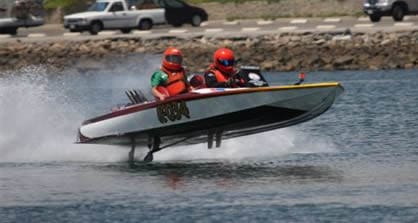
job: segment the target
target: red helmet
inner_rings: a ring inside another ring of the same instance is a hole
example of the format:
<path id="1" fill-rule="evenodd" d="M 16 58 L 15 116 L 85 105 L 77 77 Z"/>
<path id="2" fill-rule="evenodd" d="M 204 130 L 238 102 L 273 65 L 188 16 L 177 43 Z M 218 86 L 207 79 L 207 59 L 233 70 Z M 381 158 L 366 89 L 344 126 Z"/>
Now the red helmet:
<path id="1" fill-rule="evenodd" d="M 183 54 L 182 53 L 179 49 L 172 47 L 170 47 L 165 50 L 162 63 L 163 67 L 169 70 L 176 71 L 180 70 L 182 67 Z"/>
<path id="2" fill-rule="evenodd" d="M 214 61 L 215 67 L 224 73 L 231 75 L 233 74 L 235 70 L 234 68 L 235 60 L 233 51 L 227 48 L 219 48 L 214 54 Z"/>

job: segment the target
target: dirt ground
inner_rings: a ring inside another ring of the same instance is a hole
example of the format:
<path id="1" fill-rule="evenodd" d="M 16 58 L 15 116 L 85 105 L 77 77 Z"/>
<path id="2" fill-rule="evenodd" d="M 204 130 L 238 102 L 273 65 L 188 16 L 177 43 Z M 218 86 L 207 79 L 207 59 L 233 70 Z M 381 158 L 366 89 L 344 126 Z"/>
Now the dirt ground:
<path id="1" fill-rule="evenodd" d="M 272 19 L 282 17 L 321 17 L 344 16 L 355 16 L 362 15 L 362 0 L 281 0 L 278 1 L 253 1 L 240 4 L 230 3 L 204 3 L 197 5 L 203 8 L 208 12 L 210 20 L 220 20 L 224 19 L 229 20 L 238 19 L 257 18 Z"/>

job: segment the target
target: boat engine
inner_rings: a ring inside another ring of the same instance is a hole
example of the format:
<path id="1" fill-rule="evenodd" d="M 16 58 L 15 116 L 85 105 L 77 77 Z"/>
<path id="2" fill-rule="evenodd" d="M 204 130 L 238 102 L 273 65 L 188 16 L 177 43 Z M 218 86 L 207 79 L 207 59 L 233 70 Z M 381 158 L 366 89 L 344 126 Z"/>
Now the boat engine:
<path id="1" fill-rule="evenodd" d="M 260 68 L 261 67 L 255 66 L 241 66 L 239 71 L 235 76 L 235 77 L 238 81 L 238 85 L 241 87 L 265 87 L 269 85 L 261 73 Z"/>

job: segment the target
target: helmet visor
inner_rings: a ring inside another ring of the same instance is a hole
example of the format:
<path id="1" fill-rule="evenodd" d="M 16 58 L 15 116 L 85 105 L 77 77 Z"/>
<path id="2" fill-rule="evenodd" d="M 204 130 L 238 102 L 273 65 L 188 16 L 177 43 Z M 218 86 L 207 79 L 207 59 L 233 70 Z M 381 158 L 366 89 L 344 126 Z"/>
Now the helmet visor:
<path id="1" fill-rule="evenodd" d="M 166 61 L 167 61 L 171 63 L 180 64 L 182 64 L 182 60 L 183 60 L 182 56 L 178 55 L 168 55 L 165 57 Z"/>
<path id="2" fill-rule="evenodd" d="M 217 61 L 222 65 L 225 66 L 229 67 L 227 66 L 233 66 L 235 62 L 234 60 L 223 60 L 221 59 Z"/>

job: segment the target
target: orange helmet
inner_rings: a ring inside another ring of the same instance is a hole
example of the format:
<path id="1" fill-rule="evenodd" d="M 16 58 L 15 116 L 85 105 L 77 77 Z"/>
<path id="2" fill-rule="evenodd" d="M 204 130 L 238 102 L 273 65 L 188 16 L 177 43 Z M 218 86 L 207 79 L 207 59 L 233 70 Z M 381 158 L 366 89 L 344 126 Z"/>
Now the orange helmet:
<path id="1" fill-rule="evenodd" d="M 182 52 L 178 49 L 173 47 L 170 47 L 165 50 L 162 63 L 163 67 L 169 70 L 176 71 L 180 70 L 182 67 L 183 56 Z"/>
<path id="2" fill-rule="evenodd" d="M 234 69 L 235 60 L 233 51 L 227 48 L 221 48 L 214 52 L 214 61 L 215 67 L 224 73 L 231 75 L 233 74 L 235 70 Z"/>

